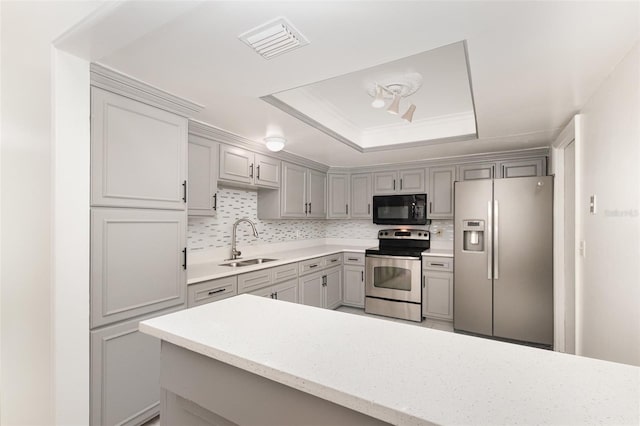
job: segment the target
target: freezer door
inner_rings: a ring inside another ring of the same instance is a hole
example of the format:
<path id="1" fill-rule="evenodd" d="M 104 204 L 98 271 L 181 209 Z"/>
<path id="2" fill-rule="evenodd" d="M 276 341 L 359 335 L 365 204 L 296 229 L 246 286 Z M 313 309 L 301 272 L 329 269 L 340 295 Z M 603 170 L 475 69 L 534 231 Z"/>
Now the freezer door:
<path id="1" fill-rule="evenodd" d="M 454 329 L 484 335 L 492 335 L 492 289 L 491 230 L 492 180 L 478 180 L 476 181 L 455 182 L 454 189 Z M 484 221 L 485 226 L 482 251 L 465 250 L 463 225 L 463 221 Z"/>
<path id="2" fill-rule="evenodd" d="M 514 178 L 494 180 L 494 300 L 493 323 L 494 336 L 504 338 L 549 345 L 553 344 L 553 279 L 552 210 L 553 176 Z"/>

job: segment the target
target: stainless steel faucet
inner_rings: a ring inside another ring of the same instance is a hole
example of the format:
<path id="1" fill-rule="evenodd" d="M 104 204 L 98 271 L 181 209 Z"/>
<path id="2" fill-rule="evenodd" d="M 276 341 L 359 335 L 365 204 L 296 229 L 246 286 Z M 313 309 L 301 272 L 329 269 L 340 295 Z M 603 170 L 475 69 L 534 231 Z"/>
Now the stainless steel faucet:
<path id="1" fill-rule="evenodd" d="M 257 239 L 259 235 L 254 223 L 246 218 L 241 218 L 236 221 L 233 225 L 232 238 L 231 259 L 229 260 L 234 260 L 238 258 L 241 254 L 241 252 L 237 250 L 237 228 L 238 224 L 242 222 L 246 222 L 250 224 L 252 228 L 254 235 Z"/>

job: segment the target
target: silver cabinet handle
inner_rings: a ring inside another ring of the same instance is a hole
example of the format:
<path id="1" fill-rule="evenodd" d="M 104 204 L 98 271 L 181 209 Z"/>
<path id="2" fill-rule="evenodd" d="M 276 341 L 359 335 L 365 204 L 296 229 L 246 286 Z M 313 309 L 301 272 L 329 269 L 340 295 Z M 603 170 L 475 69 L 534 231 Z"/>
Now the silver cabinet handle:
<path id="1" fill-rule="evenodd" d="M 347 258 L 349 261 L 358 261 L 358 258 L 354 258 L 351 257 Z"/>
<path id="2" fill-rule="evenodd" d="M 308 213 L 308 203 L 306 203 L 304 204 L 305 208 L 305 211 L 304 212 L 306 216 Z"/>
<path id="3" fill-rule="evenodd" d="M 429 205 L 429 212 L 431 215 L 432 211 L 432 203 L 430 200 Z"/>
<path id="4" fill-rule="evenodd" d="M 254 166 L 253 163 L 250 166 L 250 173 L 249 177 L 251 178 L 255 177 L 252 175 L 254 174 L 253 171 Z"/>
<path id="5" fill-rule="evenodd" d="M 217 193 L 215 193 L 212 198 L 213 198 L 213 206 L 212 208 L 215 212 L 217 209 Z"/>
<path id="6" fill-rule="evenodd" d="M 425 275 L 422 275 L 422 287 L 425 288 L 426 288 L 425 285 Z"/>
<path id="7" fill-rule="evenodd" d="M 364 282 L 364 271 L 361 271 L 361 281 Z"/>
<path id="8" fill-rule="evenodd" d="M 309 269 L 315 268 L 318 267 L 318 264 L 311 264 L 313 265 L 309 265 Z"/>
<path id="9" fill-rule="evenodd" d="M 442 263 L 436 263 L 430 262 L 430 265 L 433 266 L 438 266 L 443 267 L 446 265 Z"/>
<path id="10" fill-rule="evenodd" d="M 370 210 L 371 208 L 371 204 L 368 204 L 367 213 L 368 214 L 372 213 L 371 212 Z"/>
<path id="11" fill-rule="evenodd" d="M 396 181 L 397 180 L 393 179 L 393 188 L 394 192 L 396 188 Z"/>
<path id="12" fill-rule="evenodd" d="M 404 189 L 403 188 L 403 180 L 401 177 L 400 182 L 400 190 Z"/>
<path id="13" fill-rule="evenodd" d="M 256 177 L 259 181 L 260 177 L 260 166 L 259 164 L 256 168 Z"/>
<path id="14" fill-rule="evenodd" d="M 492 212 L 492 204 L 490 200 L 487 203 L 487 264 L 487 279 L 490 280 L 493 278 L 492 271 L 493 245 L 492 234 L 493 223 Z"/>
<path id="15" fill-rule="evenodd" d="M 330 262 L 333 263 L 337 262 L 339 260 L 337 259 L 331 259 Z"/>
<path id="16" fill-rule="evenodd" d="M 185 179 L 182 184 L 183 188 L 183 198 L 182 198 L 184 203 L 187 203 L 187 182 Z"/>
<path id="17" fill-rule="evenodd" d="M 309 214 L 311 214 L 312 211 L 311 206 L 311 202 L 308 203 Z"/>
<path id="18" fill-rule="evenodd" d="M 349 212 L 348 208 L 348 204 L 345 204 L 345 213 L 348 214 Z"/>
<path id="19" fill-rule="evenodd" d="M 493 260 L 494 264 L 494 279 L 499 279 L 499 205 L 498 200 L 494 200 L 494 244 L 493 248 L 494 252 Z"/>
<path id="20" fill-rule="evenodd" d="M 208 295 L 211 295 L 224 292 L 227 290 L 224 288 L 221 289 L 213 290 L 208 292 Z"/>

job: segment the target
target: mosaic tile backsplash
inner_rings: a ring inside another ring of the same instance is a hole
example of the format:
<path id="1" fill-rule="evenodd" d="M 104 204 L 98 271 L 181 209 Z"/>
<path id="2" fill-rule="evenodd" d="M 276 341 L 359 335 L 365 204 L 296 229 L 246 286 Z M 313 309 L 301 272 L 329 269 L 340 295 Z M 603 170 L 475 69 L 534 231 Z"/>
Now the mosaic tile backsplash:
<path id="1" fill-rule="evenodd" d="M 188 247 L 190 251 L 202 251 L 231 246 L 232 225 L 237 219 L 246 218 L 254 222 L 259 233 L 259 239 L 254 238 L 250 226 L 245 223 L 240 224 L 237 229 L 239 245 L 256 245 L 268 243 L 311 239 L 326 238 L 376 239 L 378 230 L 389 227 L 372 224 L 370 220 L 258 220 L 257 215 L 257 191 L 234 188 L 220 188 L 218 194 L 218 209 L 216 217 L 189 217 L 188 224 Z M 432 240 L 453 241 L 453 222 L 444 220 L 440 221 L 433 220 L 430 228 L 432 235 Z"/>

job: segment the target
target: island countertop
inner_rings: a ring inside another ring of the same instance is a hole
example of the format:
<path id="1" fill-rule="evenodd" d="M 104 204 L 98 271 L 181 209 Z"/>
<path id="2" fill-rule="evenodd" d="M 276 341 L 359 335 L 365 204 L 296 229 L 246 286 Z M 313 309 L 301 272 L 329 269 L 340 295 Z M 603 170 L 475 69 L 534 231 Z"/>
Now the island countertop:
<path id="1" fill-rule="evenodd" d="M 428 424 L 639 424 L 640 368 L 636 367 L 404 324 L 248 295 L 240 296 L 140 322 L 141 331 L 184 348 L 390 423 L 407 425 Z"/>

